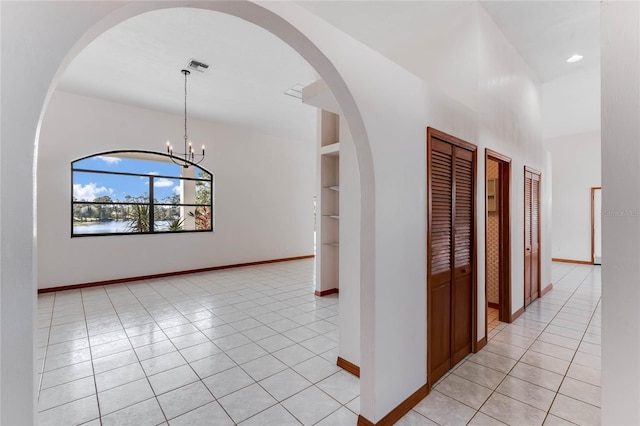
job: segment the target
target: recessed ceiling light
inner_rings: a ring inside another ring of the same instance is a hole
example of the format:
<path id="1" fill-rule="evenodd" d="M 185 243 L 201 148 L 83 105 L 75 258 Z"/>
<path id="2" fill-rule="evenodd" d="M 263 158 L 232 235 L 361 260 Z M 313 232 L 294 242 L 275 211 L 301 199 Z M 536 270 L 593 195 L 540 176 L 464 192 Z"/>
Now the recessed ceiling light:
<path id="1" fill-rule="evenodd" d="M 568 63 L 572 63 L 577 62 L 583 59 L 583 56 L 578 54 L 575 54 L 566 60 Z"/>

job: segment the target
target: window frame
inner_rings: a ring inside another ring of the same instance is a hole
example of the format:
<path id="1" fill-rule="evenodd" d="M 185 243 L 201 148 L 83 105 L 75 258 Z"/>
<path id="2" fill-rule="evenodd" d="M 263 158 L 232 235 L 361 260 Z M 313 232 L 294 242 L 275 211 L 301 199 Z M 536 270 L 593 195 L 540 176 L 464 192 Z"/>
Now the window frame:
<path id="1" fill-rule="evenodd" d="M 189 177 L 149 174 L 130 172 L 113 171 L 96 169 L 76 168 L 75 164 L 81 161 L 102 156 L 112 156 L 119 154 L 129 154 L 123 158 L 151 161 L 165 162 L 175 164 L 171 159 L 170 155 L 161 152 L 144 150 L 113 150 L 96 153 L 73 160 L 70 164 L 71 174 L 70 221 L 71 225 L 70 234 L 72 238 L 131 235 L 158 235 L 192 233 L 214 232 L 215 225 L 214 205 L 213 201 L 214 195 L 214 174 L 210 171 L 198 164 L 188 160 L 184 161 L 191 167 L 196 167 L 208 174 L 210 178 Z M 74 233 L 74 209 L 75 205 L 91 205 L 95 206 L 104 205 L 127 206 L 147 206 L 149 210 L 149 230 L 141 232 L 101 232 L 81 234 Z M 129 202 L 125 201 L 99 202 L 74 200 L 74 180 L 75 172 L 138 177 L 143 177 L 149 180 L 148 198 L 146 202 L 134 201 Z M 209 204 L 186 203 L 172 204 L 154 201 L 154 180 L 162 178 L 183 181 L 205 182 L 209 184 Z M 210 212 L 210 229 L 155 230 L 155 208 L 164 206 L 184 207 L 191 207 L 195 209 L 199 207 L 208 207 Z M 146 156 L 164 157 L 167 161 L 162 161 L 135 157 L 136 153 Z M 186 167 L 178 164 L 177 167 Z"/>

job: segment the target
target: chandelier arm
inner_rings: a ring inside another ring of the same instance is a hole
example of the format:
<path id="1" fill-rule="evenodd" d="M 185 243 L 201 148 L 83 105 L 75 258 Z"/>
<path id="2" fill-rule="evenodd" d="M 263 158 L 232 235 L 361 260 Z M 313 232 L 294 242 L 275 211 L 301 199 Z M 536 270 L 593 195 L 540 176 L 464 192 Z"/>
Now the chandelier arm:
<path id="1" fill-rule="evenodd" d="M 184 164 L 179 163 L 178 161 L 184 161 L 179 159 L 177 161 L 175 156 L 172 153 L 170 156 L 171 161 L 177 165 L 184 167 Z"/>

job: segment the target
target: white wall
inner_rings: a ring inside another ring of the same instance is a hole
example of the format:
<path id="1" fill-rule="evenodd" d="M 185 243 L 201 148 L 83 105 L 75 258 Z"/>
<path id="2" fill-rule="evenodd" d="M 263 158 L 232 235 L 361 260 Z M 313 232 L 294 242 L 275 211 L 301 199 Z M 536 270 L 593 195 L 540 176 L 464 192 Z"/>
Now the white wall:
<path id="1" fill-rule="evenodd" d="M 475 5 L 470 4 L 457 8 L 453 14 L 447 14 L 439 22 L 424 26 L 424 30 L 411 35 L 383 53 L 389 58 L 444 92 L 450 97 L 472 109 L 477 110 L 479 99 L 479 83 L 477 71 L 478 61 L 480 52 L 478 48 L 479 29 L 477 23 L 477 10 Z"/>
<path id="2" fill-rule="evenodd" d="M 514 47 L 509 43 L 483 8 L 476 4 L 480 29 L 480 50 L 478 119 L 479 123 L 478 137 L 480 152 L 484 155 L 484 148 L 489 148 L 511 158 L 511 252 L 512 314 L 524 306 L 524 167 L 528 166 L 542 172 L 541 191 L 541 289 L 551 284 L 551 201 L 552 187 L 550 157 L 543 147 L 541 134 L 542 122 L 542 102 L 540 85 L 536 77 Z M 485 218 L 482 214 L 478 217 L 479 241 L 478 271 L 480 288 L 484 289 L 484 236 Z M 480 291 L 479 302 L 483 304 L 478 308 L 479 319 L 484 319 L 484 296 Z M 484 161 L 480 161 L 477 175 L 484 176 Z M 478 200 L 485 200 L 484 188 L 479 188 Z M 484 211 L 484 206 L 479 204 L 480 211 Z"/>
<path id="3" fill-rule="evenodd" d="M 433 86 L 461 102 L 471 111 L 475 128 L 468 136 L 460 132 L 451 133 L 478 146 L 477 171 L 477 225 L 478 327 L 477 334 L 478 340 L 485 336 L 485 216 L 485 192 L 483 180 L 485 147 L 512 158 L 511 234 L 512 238 L 512 314 L 524 306 L 523 274 L 524 262 L 523 220 L 524 214 L 524 166 L 530 166 L 542 172 L 542 264 L 541 285 L 544 289 L 551 281 L 550 267 L 551 249 L 550 231 L 551 221 L 551 173 L 549 157 L 541 145 L 541 90 L 538 80 L 518 53 L 499 30 L 484 9 L 478 3 L 471 3 L 450 19 L 430 28 L 385 54 Z"/>
<path id="4" fill-rule="evenodd" d="M 602 229 L 604 261 L 602 267 L 602 401 L 601 419 L 603 425 L 640 425 L 640 331 L 640 287 L 637 280 L 640 275 L 640 143 L 640 78 L 640 2 L 628 2 L 606 1 L 601 5 L 602 69 L 602 137 L 604 143 L 602 153 Z"/>
<path id="5" fill-rule="evenodd" d="M 601 186 L 600 88 L 600 68 L 592 67 L 553 80 L 543 85 L 543 130 L 544 144 L 551 153 L 553 166 L 553 211 L 552 254 L 553 258 L 591 262 L 591 195 L 590 188 Z"/>
<path id="6" fill-rule="evenodd" d="M 584 261 L 591 262 L 591 188 L 601 186 L 601 143 L 600 130 L 575 134 L 549 139 L 545 143 L 552 155 L 553 167 L 553 211 L 552 254 L 553 258 Z"/>
<path id="7" fill-rule="evenodd" d="M 191 140 L 207 145 L 207 155 L 201 165 L 215 174 L 215 233 L 197 233 L 70 238 L 70 164 L 73 160 L 102 151 L 124 149 L 163 150 L 166 139 L 179 140 L 183 117 L 57 91 L 52 98 L 43 121 L 38 162 L 38 271 L 39 287 L 43 288 L 185 270 L 313 254 L 313 196 L 315 192 L 315 142 L 283 139 L 250 131 L 192 119 L 189 126 Z"/>
<path id="8" fill-rule="evenodd" d="M 600 77 L 600 68 L 596 66 L 578 71 L 547 82 L 542 86 L 543 106 L 543 138 L 546 140 L 568 135 L 596 131 L 600 130 L 600 106 L 601 102 Z"/>

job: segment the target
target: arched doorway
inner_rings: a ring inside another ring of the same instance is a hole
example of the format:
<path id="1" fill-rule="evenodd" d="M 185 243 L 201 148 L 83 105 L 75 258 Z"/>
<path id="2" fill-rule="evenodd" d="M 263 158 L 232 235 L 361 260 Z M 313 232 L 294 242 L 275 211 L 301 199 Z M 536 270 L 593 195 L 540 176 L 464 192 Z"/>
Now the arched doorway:
<path id="1" fill-rule="evenodd" d="M 131 3 L 87 4 L 74 10 L 75 4 L 55 7 L 66 8 L 68 23 L 62 27 L 56 23 L 57 31 L 40 38 L 26 36 L 24 40 L 30 46 L 46 45 L 45 52 L 32 55 L 28 47 L 26 54 L 8 48 L 5 58 L 21 61 L 24 73 L 3 75 L 3 81 L 13 83 L 12 88 L 3 94 L 3 99 L 12 104 L 22 98 L 21 109 L 3 114 L 3 121 L 12 124 L 3 128 L 3 140 L 10 140 L 21 147 L 11 147 L 13 161 L 3 161 L 3 199 L 6 203 L 3 209 L 2 225 L 3 235 L 12 244 L 3 248 L 1 261 L 2 272 L 2 307 L 3 342 L 0 347 L 2 368 L 2 387 L 13 391 L 2 393 L 1 422 L 9 424 L 33 423 L 33 385 L 32 374 L 23 375 L 24 371 L 31 371 L 31 357 L 25 354 L 33 354 L 33 340 L 36 305 L 37 280 L 34 260 L 37 252 L 37 239 L 34 200 L 27 192 L 35 190 L 35 183 L 39 130 L 50 97 L 65 69 L 78 52 L 105 30 L 133 16 L 155 9 L 186 6 L 183 1 L 160 3 L 135 2 Z M 268 30 L 290 45 L 308 61 L 322 77 L 337 98 L 352 131 L 357 153 L 361 179 L 361 282 L 372 286 L 374 275 L 374 195 L 373 168 L 366 130 L 357 105 L 347 83 L 325 52 L 331 50 L 330 39 L 322 45 L 312 42 L 315 22 L 308 22 L 304 11 L 277 3 L 260 5 L 248 2 L 206 2 L 193 5 L 199 8 L 228 13 L 251 22 Z M 23 35 L 22 30 L 3 23 L 8 34 Z M 22 9 L 15 5 L 17 15 L 35 12 L 28 6 Z M 46 15 L 46 6 L 35 6 L 39 17 Z M 362 378 L 367 381 L 367 368 L 363 368 Z M 25 142 L 35 137 L 35 147 Z M 25 319 L 14 326 L 15 317 Z M 9 180 L 20 183 L 9 186 Z M 44 27 L 53 23 L 42 21 Z M 29 164 L 35 167 L 30 171 Z"/>

